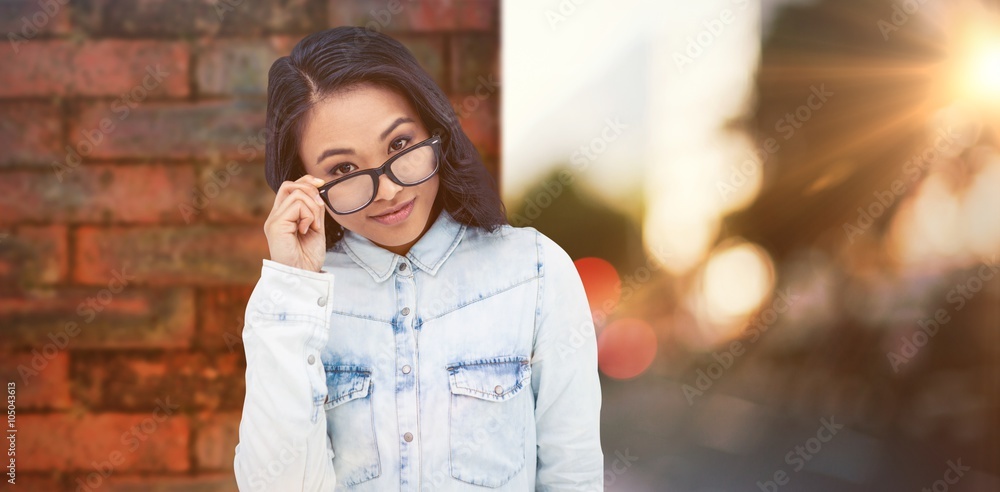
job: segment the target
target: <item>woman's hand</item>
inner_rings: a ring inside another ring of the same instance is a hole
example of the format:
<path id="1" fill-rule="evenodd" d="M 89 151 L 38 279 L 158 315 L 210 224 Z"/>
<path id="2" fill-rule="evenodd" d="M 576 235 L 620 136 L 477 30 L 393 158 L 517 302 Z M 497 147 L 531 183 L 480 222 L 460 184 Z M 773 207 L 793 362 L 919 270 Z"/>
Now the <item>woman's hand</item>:
<path id="1" fill-rule="evenodd" d="M 324 182 L 307 174 L 295 181 L 284 181 L 277 192 L 272 210 L 264 223 L 264 230 L 272 260 L 292 267 L 319 272 L 323 265 L 326 251 L 325 224 L 326 208 L 319 195 L 317 187 Z"/>

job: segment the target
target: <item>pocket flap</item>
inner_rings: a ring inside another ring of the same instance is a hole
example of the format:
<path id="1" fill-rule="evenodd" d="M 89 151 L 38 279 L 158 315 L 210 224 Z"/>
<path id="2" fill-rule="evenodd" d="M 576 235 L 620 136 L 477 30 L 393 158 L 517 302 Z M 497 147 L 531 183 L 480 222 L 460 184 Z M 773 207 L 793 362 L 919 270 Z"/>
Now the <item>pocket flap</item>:
<path id="1" fill-rule="evenodd" d="M 371 387 L 371 372 L 368 368 L 357 366 L 325 366 L 328 395 L 323 408 L 329 409 L 355 399 L 368 397 Z"/>
<path id="2" fill-rule="evenodd" d="M 502 401 L 512 398 L 525 386 L 525 381 L 530 378 L 530 367 L 527 356 L 504 356 L 495 358 L 456 362 L 448 365 L 450 389 L 453 394 L 465 395 L 489 400 Z"/>

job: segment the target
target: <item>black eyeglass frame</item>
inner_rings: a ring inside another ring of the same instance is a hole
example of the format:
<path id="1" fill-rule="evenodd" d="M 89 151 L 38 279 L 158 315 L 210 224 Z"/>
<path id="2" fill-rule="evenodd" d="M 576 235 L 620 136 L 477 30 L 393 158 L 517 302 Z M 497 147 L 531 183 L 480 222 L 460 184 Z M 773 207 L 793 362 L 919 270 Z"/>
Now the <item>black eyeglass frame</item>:
<path id="1" fill-rule="evenodd" d="M 358 171 L 325 183 L 318 188 L 319 194 L 329 209 L 334 213 L 340 215 L 346 215 L 358 212 L 371 204 L 377 196 L 380 178 L 382 174 L 388 176 L 390 180 L 401 186 L 416 186 L 432 178 L 440 169 L 442 157 L 441 145 L 442 137 L 436 133 L 430 137 L 398 153 L 387 160 L 383 164 L 376 168 Z M 373 189 L 370 199 L 363 205 L 353 210 L 346 212 L 337 211 L 332 205 L 327 194 L 328 190 L 337 184 L 346 180 L 359 177 L 359 175 L 369 175 L 373 181 Z M 435 154 L 435 166 L 428 176 L 415 183 L 403 183 L 391 170 L 392 163 L 408 153 L 425 146 L 431 146 Z"/>

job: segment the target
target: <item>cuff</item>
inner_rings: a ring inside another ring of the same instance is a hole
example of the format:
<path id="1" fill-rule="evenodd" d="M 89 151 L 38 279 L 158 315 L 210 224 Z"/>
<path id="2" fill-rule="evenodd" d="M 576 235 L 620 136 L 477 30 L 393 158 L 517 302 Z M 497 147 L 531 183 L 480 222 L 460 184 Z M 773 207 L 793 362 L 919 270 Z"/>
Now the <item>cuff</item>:
<path id="1" fill-rule="evenodd" d="M 304 316 L 325 322 L 329 318 L 335 278 L 334 274 L 326 271 L 316 272 L 293 267 L 264 258 L 261 273 L 261 280 L 258 285 L 260 292 L 255 293 L 256 301 L 255 306 L 258 313 L 275 315 L 279 319 L 293 319 L 297 317 Z"/>
<path id="2" fill-rule="evenodd" d="M 333 274 L 327 270 L 325 264 L 320 272 L 316 272 L 294 267 L 268 259 L 262 259 L 263 263 L 262 268 L 267 267 L 274 268 L 286 273 L 289 273 L 319 280 L 331 280 Z"/>

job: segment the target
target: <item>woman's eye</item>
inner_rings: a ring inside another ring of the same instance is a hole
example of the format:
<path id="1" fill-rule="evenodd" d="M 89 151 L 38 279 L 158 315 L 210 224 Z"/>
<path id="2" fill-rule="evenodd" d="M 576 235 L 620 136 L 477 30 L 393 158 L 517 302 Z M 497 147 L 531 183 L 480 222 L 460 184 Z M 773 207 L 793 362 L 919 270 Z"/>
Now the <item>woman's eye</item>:
<path id="1" fill-rule="evenodd" d="M 409 140 L 408 138 L 399 138 L 392 142 L 390 146 L 390 151 L 398 151 L 403 149 Z"/>
<path id="2" fill-rule="evenodd" d="M 354 170 L 350 167 L 357 167 L 350 163 L 345 163 L 334 167 L 330 172 L 330 174 L 346 174 L 351 172 Z"/>

